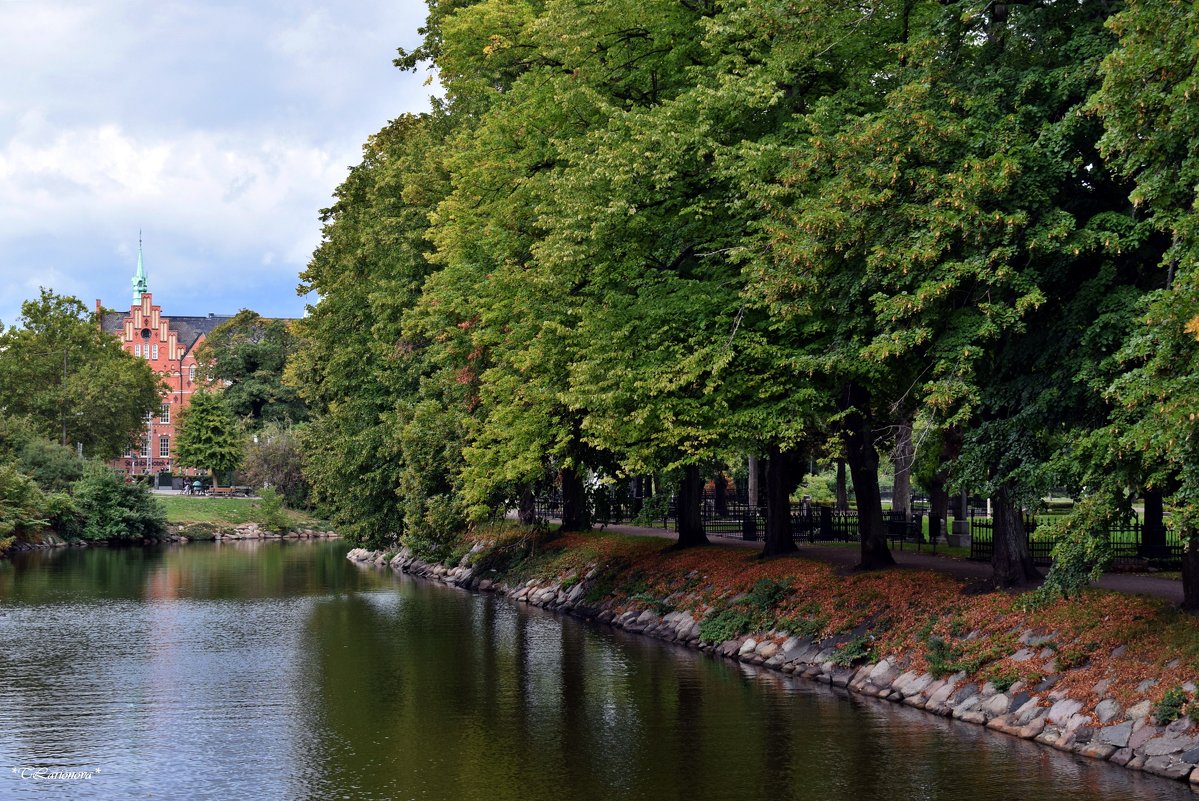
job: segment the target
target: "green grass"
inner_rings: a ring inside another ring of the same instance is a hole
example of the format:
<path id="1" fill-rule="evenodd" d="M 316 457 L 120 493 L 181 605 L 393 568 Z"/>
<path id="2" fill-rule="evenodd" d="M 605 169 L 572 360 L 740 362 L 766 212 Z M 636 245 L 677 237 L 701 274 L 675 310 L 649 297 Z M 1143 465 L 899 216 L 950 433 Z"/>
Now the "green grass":
<path id="1" fill-rule="evenodd" d="M 155 497 L 166 511 L 167 521 L 172 524 L 197 523 L 227 524 L 234 525 L 256 521 L 256 509 L 259 503 L 257 499 L 200 497 L 176 495 L 164 495 Z M 285 511 L 293 520 L 297 526 L 322 528 L 322 522 L 305 513 L 294 510 Z"/>

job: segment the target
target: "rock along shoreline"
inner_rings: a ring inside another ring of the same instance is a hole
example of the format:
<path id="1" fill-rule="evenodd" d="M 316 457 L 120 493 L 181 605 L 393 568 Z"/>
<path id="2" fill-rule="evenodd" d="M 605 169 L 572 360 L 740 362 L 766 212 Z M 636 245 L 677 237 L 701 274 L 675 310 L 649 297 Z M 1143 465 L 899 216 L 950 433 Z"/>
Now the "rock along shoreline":
<path id="1" fill-rule="evenodd" d="M 384 567 L 468 590 L 496 593 L 521 602 L 672 642 L 707 653 L 846 689 L 850 692 L 886 700 L 988 728 L 1065 751 L 1190 784 L 1199 793 L 1199 726 L 1185 714 L 1167 725 L 1156 725 L 1151 702 L 1146 699 L 1125 708 L 1107 694 L 1109 680 L 1098 681 L 1085 697 L 1055 689 L 1059 677 L 1049 677 L 1033 687 L 1018 681 L 1002 692 L 991 683 L 971 680 L 964 671 L 939 678 L 926 671 L 908 669 L 912 655 L 890 653 L 876 663 L 844 667 L 836 663 L 836 643 L 768 631 L 711 644 L 700 641 L 700 620 L 684 610 L 659 614 L 650 608 L 621 610 L 616 598 L 609 597 L 597 603 L 586 603 L 590 583 L 601 571 L 597 565 L 581 575 L 533 578 L 517 585 L 477 575 L 470 559 L 487 548 L 480 542 L 454 567 L 420 561 L 406 548 L 389 559 L 385 552 L 356 548 L 346 554 L 350 561 Z M 1020 635 L 1021 652 L 1037 653 L 1049 638 L 1029 630 Z M 1190 682 L 1183 688 L 1192 695 L 1197 689 Z M 1144 682 L 1144 691 L 1158 683 L 1151 679 Z"/>
<path id="2" fill-rule="evenodd" d="M 168 524 L 166 532 L 162 537 L 109 543 L 105 541 L 68 540 L 49 532 L 41 534 L 39 542 L 16 542 L 8 551 L 15 552 L 74 547 L 100 547 L 136 545 L 146 545 L 200 541 L 285 540 L 341 539 L 337 533 L 307 528 L 299 528 L 284 534 L 271 532 L 254 523 L 241 524 L 234 526 L 221 526 L 205 523 Z"/>

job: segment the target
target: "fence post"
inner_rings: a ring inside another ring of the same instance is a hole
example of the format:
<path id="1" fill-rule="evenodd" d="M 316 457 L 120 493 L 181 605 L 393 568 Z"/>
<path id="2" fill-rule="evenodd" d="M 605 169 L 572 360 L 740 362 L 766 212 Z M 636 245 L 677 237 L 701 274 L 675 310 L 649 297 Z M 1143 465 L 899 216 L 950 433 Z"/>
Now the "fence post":
<path id="1" fill-rule="evenodd" d="M 748 541 L 754 541 L 758 540 L 756 528 L 756 509 L 752 506 L 747 506 L 742 519 L 742 539 Z"/>

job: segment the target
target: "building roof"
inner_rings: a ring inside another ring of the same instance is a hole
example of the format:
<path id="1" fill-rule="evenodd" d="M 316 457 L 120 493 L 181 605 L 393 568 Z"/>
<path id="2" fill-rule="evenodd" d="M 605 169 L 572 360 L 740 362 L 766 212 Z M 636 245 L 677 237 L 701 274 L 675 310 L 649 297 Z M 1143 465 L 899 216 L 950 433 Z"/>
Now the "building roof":
<path id="1" fill-rule="evenodd" d="M 185 353 L 190 351 L 202 335 L 206 335 L 222 323 L 232 319 L 233 315 L 221 315 L 209 314 L 205 316 L 173 316 L 165 314 L 161 316 L 168 321 L 171 329 L 177 332 L 177 340 Z M 101 319 L 102 330 L 117 335 L 121 334 L 124 320 L 130 315 L 126 312 L 103 312 Z"/>

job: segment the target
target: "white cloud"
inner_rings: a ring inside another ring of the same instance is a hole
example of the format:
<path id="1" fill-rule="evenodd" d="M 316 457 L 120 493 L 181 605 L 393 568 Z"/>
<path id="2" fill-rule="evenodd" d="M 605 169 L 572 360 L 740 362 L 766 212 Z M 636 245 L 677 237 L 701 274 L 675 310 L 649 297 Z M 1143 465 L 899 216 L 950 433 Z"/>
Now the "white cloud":
<path id="1" fill-rule="evenodd" d="M 157 300 L 173 292 L 187 298 L 188 310 L 227 311 L 238 305 L 297 314 L 302 302 L 293 294 L 298 276 L 319 239 L 318 213 L 360 154 L 363 140 L 399 114 L 428 107 L 423 76 L 401 73 L 390 64 L 398 46 L 412 47 L 427 10 L 419 0 L 365 0 L 351 4 L 298 0 L 262 0 L 253 4 L 218 0 L 5 0 L 0 3 L 0 209 L 0 320 L 10 324 L 31 283 L 119 306 L 126 302 L 138 228 L 145 228 L 147 265 Z"/>

